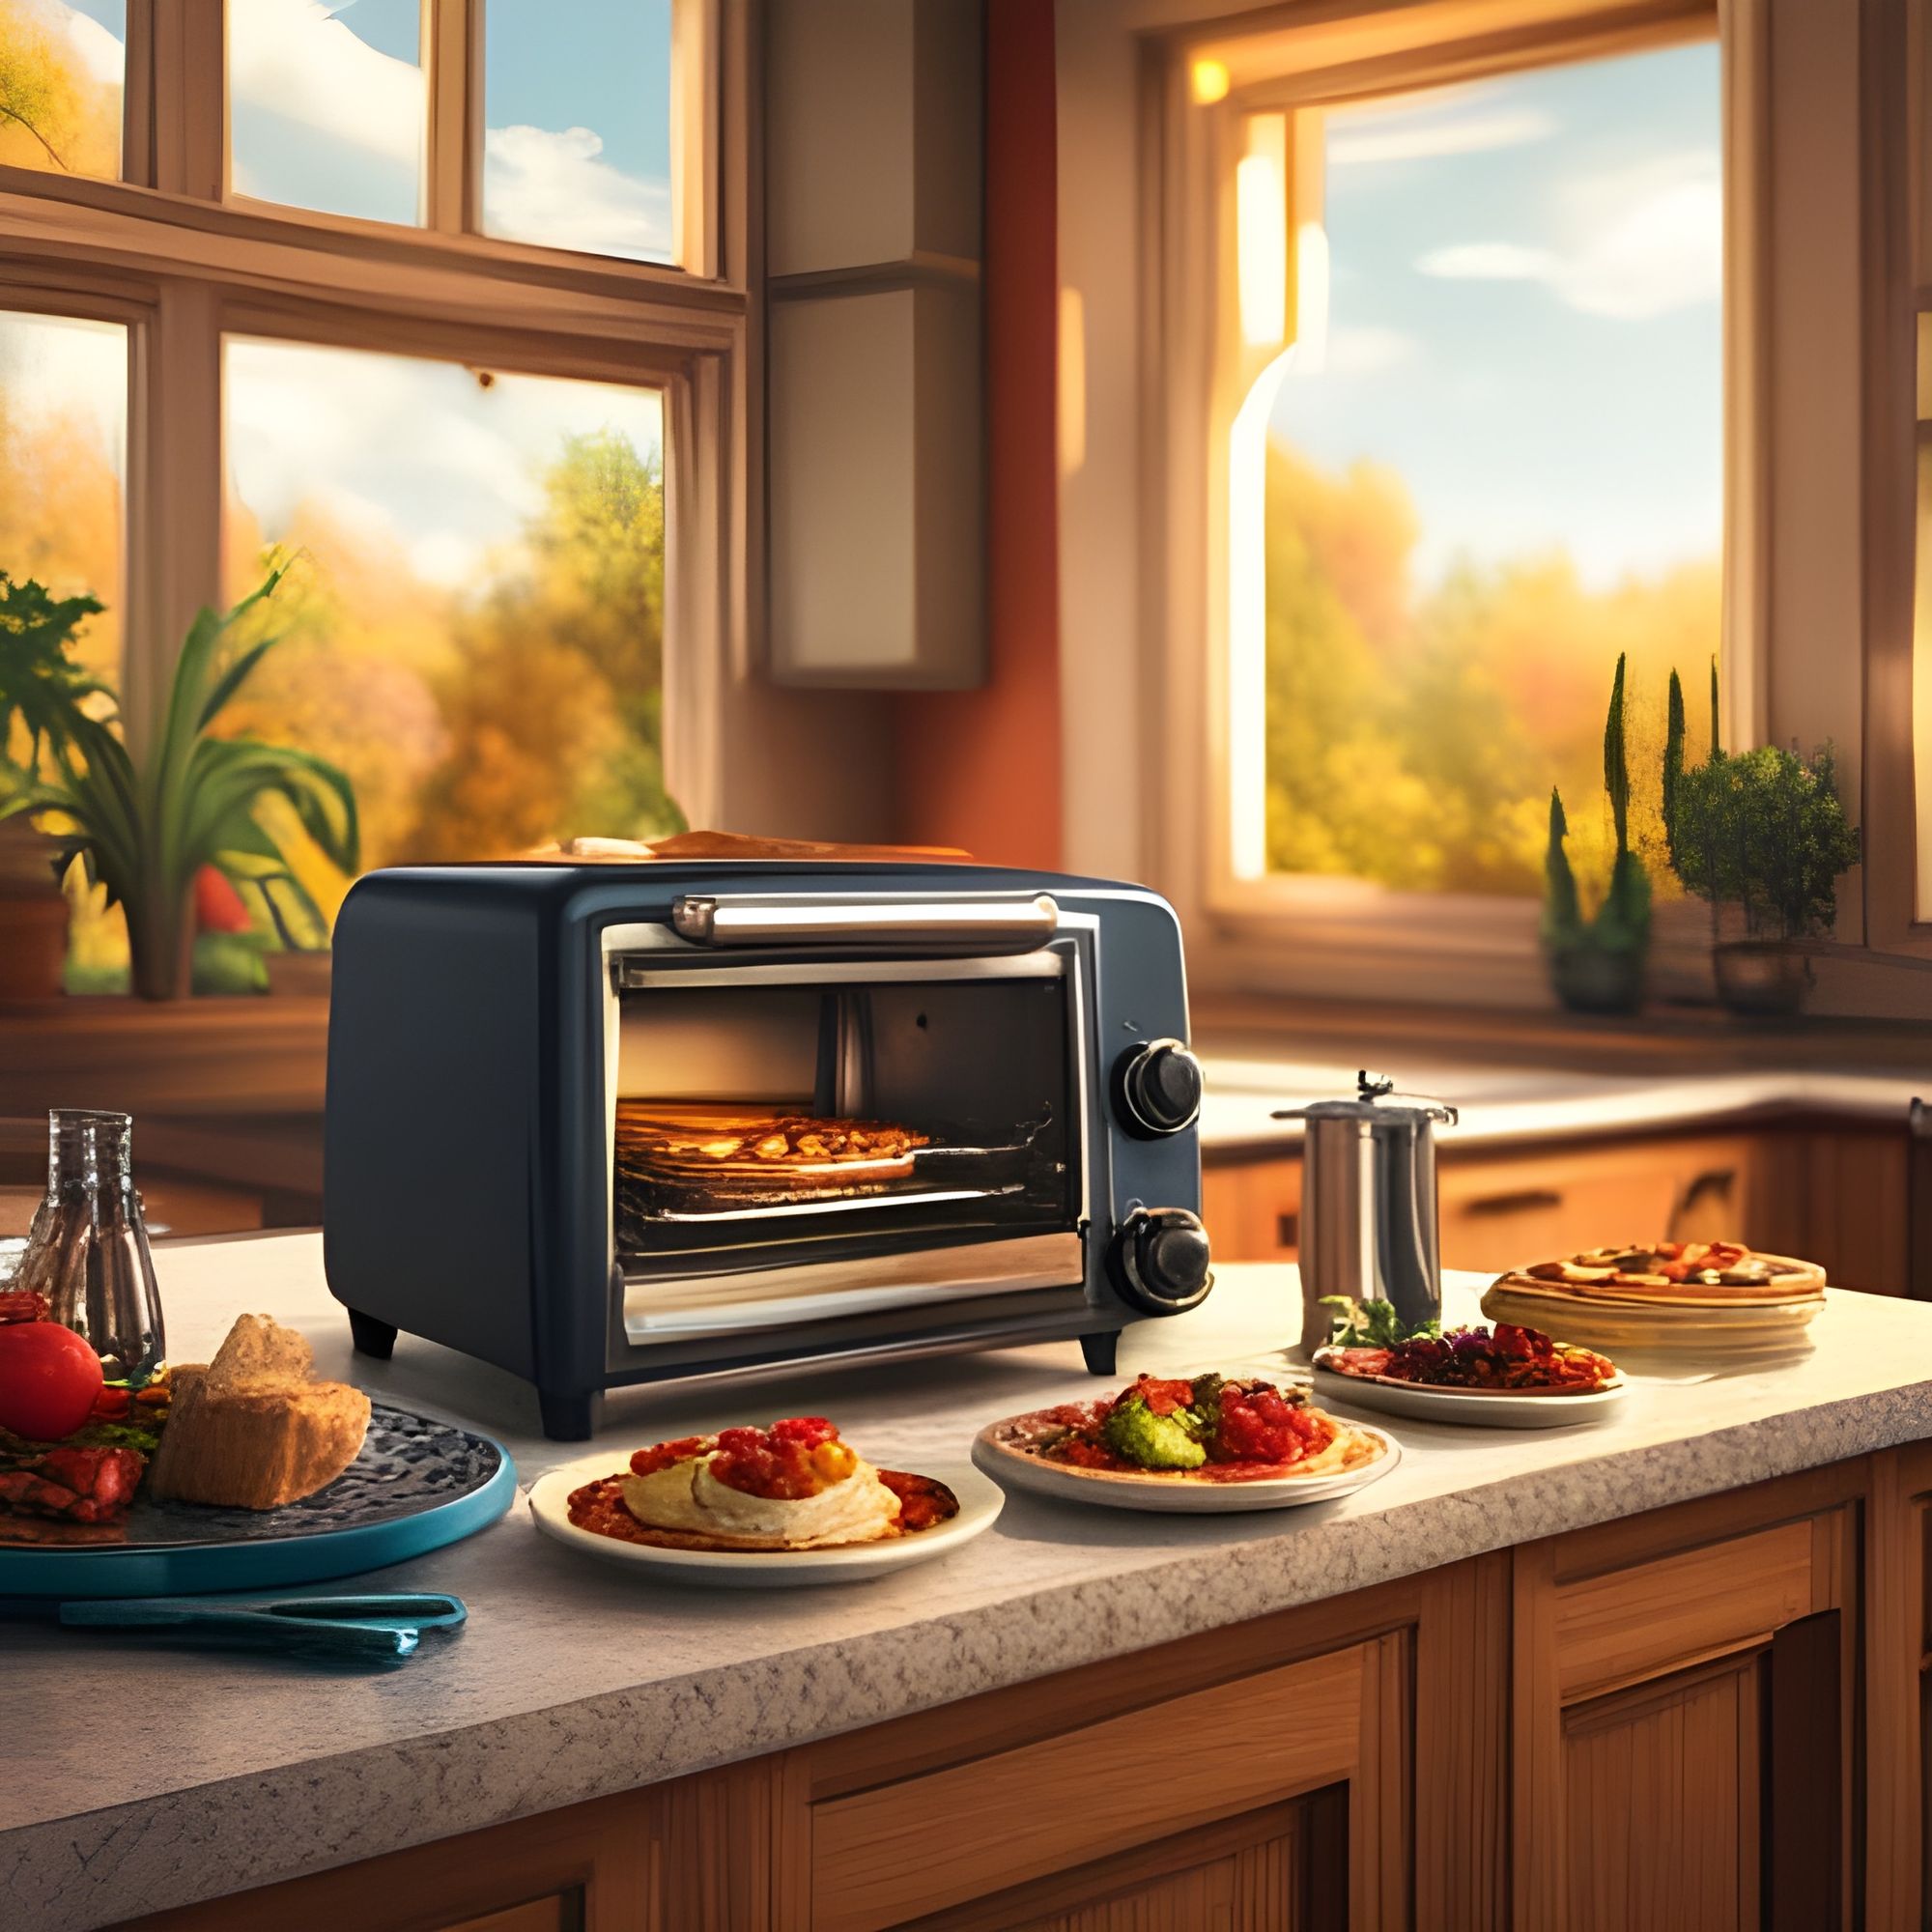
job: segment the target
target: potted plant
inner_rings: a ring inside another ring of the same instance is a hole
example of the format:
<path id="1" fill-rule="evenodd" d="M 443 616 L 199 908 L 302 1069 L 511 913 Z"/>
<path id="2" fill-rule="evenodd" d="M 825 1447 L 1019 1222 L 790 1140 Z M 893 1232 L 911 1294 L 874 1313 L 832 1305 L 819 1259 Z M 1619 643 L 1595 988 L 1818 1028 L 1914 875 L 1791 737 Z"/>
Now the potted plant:
<path id="1" fill-rule="evenodd" d="M 1806 760 L 1794 750 L 1769 746 L 1739 753 L 1726 753 L 1719 739 L 1717 670 L 1712 665 L 1712 753 L 1700 766 L 1683 767 L 1682 687 L 1672 674 L 1663 776 L 1664 822 L 1671 866 L 1688 890 L 1707 899 L 1712 908 L 1714 967 L 1719 997 L 1736 1011 L 1753 1014 L 1789 1014 L 1801 1008 L 1812 982 L 1810 962 L 1800 943 L 1828 936 L 1834 926 L 1836 879 L 1861 857 L 1859 834 L 1849 823 L 1836 789 L 1834 753 L 1829 743 Z M 1733 937 L 1721 937 L 1723 909 L 1729 908 Z"/>
<path id="2" fill-rule="evenodd" d="M 243 615 L 272 596 L 279 571 L 223 616 L 204 608 L 187 630 L 168 690 L 138 758 L 119 734 L 113 692 L 75 664 L 70 652 L 74 627 L 99 607 L 91 597 L 55 604 L 37 583 L 15 584 L 0 572 L 0 612 L 14 600 L 35 619 L 16 630 L 0 624 L 0 724 L 13 734 L 0 744 L 6 784 L 0 819 L 24 816 L 52 835 L 59 867 L 79 857 L 88 878 L 126 909 L 134 992 L 150 1000 L 177 997 L 188 988 L 195 883 L 204 866 L 308 900 L 274 841 L 255 820 L 254 807 L 265 794 L 280 794 L 329 860 L 349 871 L 358 865 L 359 833 L 353 786 L 340 769 L 304 752 L 242 737 L 217 738 L 211 727 L 279 638 L 272 633 L 222 661 L 220 646 Z M 25 734 L 25 759 L 6 760 L 7 746 Z"/>
<path id="3" fill-rule="evenodd" d="M 1618 656 L 1605 731 L 1605 784 L 1612 814 L 1616 849 L 1604 896 L 1593 917 L 1583 918 L 1577 885 L 1565 846 L 1568 825 L 1559 791 L 1552 786 L 1546 863 L 1546 893 L 1540 931 L 1553 987 L 1563 1005 L 1577 1011 L 1633 1013 L 1641 1006 L 1650 931 L 1651 891 L 1647 870 L 1629 843 L 1630 788 L 1625 735 L 1625 656 Z"/>

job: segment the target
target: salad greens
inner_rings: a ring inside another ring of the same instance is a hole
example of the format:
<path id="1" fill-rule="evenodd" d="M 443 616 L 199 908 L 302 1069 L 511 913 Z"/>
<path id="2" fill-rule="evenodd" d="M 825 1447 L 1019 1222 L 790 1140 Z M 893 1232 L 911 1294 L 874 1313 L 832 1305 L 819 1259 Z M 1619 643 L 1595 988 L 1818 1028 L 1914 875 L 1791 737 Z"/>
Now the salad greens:
<path id="1" fill-rule="evenodd" d="M 1390 1301 L 1380 1299 L 1359 1302 L 1346 1295 L 1323 1296 L 1320 1305 L 1334 1311 L 1329 1341 L 1331 1346 L 1390 1348 L 1415 1338 L 1432 1338 L 1440 1334 L 1440 1321 L 1433 1319 L 1416 1324 L 1405 1323 Z"/>

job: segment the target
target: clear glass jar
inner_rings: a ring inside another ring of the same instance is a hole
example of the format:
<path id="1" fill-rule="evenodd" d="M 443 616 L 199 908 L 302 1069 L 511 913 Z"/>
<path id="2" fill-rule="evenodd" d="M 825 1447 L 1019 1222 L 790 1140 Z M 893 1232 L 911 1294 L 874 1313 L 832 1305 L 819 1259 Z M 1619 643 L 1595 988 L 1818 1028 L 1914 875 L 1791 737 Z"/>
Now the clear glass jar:
<path id="1" fill-rule="evenodd" d="M 141 1203 L 131 1179 L 131 1117 L 126 1114 L 57 1108 L 49 1113 L 48 1190 L 35 1216 L 11 1287 L 45 1295 L 51 1319 L 80 1333 L 99 1354 L 107 1380 L 141 1387 L 164 1361 L 164 1333 L 160 1303 Z"/>

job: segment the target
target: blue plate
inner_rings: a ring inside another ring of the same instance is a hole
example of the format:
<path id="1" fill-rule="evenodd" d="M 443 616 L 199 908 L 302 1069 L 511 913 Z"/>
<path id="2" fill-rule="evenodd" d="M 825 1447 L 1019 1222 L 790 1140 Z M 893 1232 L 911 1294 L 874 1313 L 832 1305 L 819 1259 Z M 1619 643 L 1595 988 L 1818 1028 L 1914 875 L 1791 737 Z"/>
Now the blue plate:
<path id="1" fill-rule="evenodd" d="M 516 1470 L 508 1452 L 491 1437 L 398 1409 L 375 1406 L 361 1452 L 340 1478 L 305 1499 L 266 1512 L 138 1499 L 117 1524 L 88 1527 L 0 1517 L 0 1597 L 76 1598 L 143 1597 L 267 1589 L 337 1577 L 400 1562 L 471 1535 L 503 1514 L 516 1494 Z"/>

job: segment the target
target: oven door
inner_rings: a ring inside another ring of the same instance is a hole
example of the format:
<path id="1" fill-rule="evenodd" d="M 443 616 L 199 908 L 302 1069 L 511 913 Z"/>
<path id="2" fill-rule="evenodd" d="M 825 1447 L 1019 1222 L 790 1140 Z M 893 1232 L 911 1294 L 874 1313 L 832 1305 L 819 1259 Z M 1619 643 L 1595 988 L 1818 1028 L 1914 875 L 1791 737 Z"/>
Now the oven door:
<path id="1" fill-rule="evenodd" d="M 1083 943 L 1065 930 L 1029 950 L 961 957 L 743 960 L 692 947 L 661 928 L 650 946 L 625 927 L 610 959 L 610 1194 L 613 1281 L 622 1285 L 611 1341 L 624 1350 L 688 1351 L 681 1346 L 735 1336 L 759 1353 L 781 1350 L 790 1329 L 832 1322 L 858 1338 L 1001 1317 L 1019 1297 L 1083 1299 L 1089 1107 Z"/>

